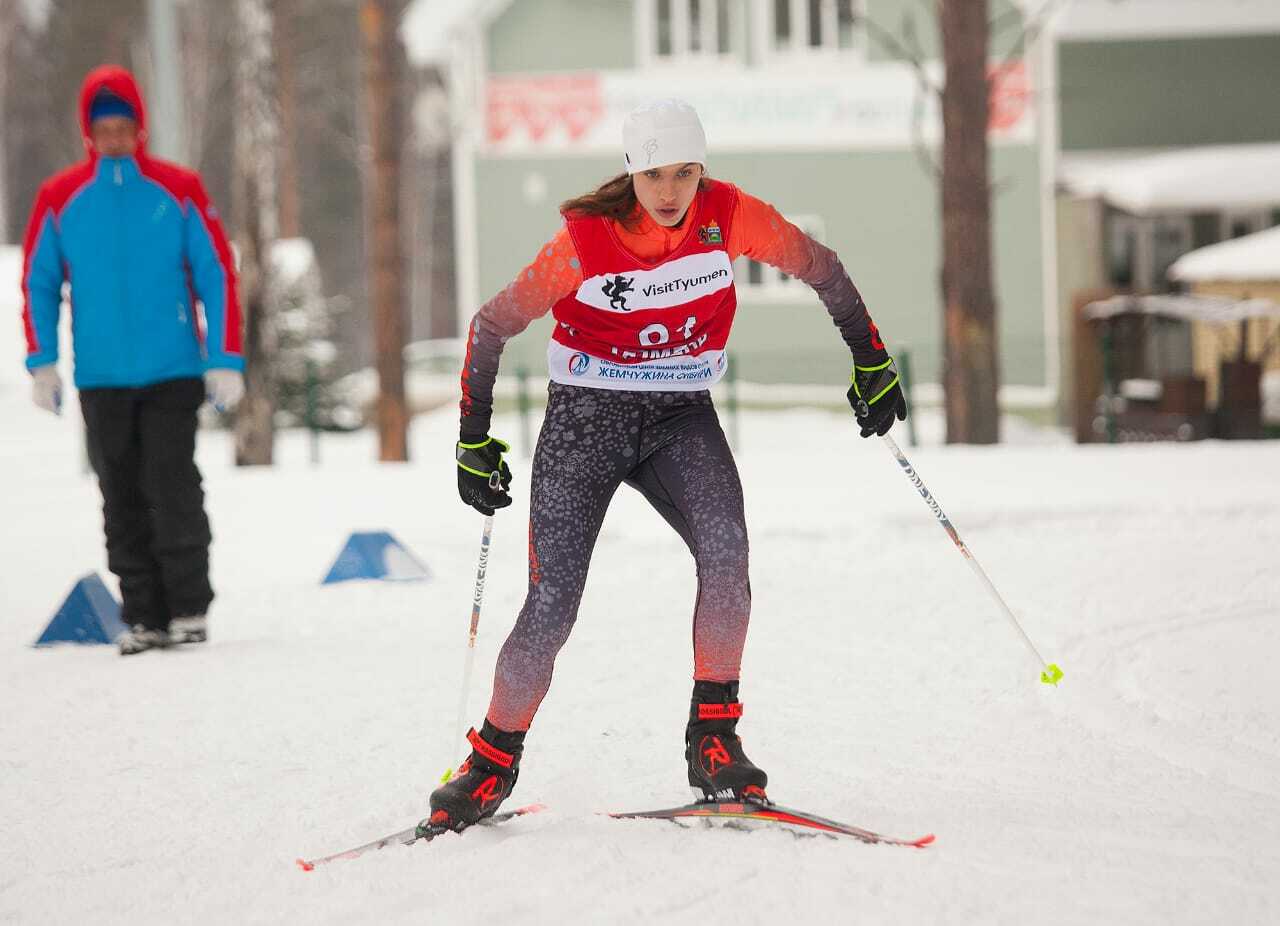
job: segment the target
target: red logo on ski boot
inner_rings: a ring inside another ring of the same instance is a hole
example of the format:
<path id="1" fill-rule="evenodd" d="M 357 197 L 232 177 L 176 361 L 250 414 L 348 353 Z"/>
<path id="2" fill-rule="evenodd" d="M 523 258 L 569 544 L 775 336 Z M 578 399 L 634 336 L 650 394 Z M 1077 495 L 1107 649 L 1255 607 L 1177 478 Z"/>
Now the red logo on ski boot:
<path id="1" fill-rule="evenodd" d="M 710 775 L 715 775 L 720 767 L 726 767 L 734 763 L 732 758 L 718 736 L 707 738 L 714 744 L 702 750 L 704 758 L 704 765 Z M 703 740 L 703 745 L 706 746 L 707 740 Z"/>
<path id="2" fill-rule="evenodd" d="M 492 775 L 473 791 L 471 796 L 473 800 L 478 800 L 482 809 L 494 801 L 501 799 L 502 795 L 501 781 L 498 776 Z"/>

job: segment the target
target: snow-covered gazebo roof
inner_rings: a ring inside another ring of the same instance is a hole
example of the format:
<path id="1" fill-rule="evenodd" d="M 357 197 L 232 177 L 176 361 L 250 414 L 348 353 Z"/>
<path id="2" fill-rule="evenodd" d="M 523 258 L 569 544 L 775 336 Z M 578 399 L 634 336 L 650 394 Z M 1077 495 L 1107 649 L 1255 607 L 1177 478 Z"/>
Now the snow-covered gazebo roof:
<path id="1" fill-rule="evenodd" d="M 1058 178 L 1066 188 L 1079 195 L 1099 197 L 1118 208 L 1137 214 L 1274 208 L 1280 205 L 1280 143 L 1196 147 L 1157 152 L 1098 155 L 1063 155 Z"/>
<path id="2" fill-rule="evenodd" d="M 1208 282 L 1280 282 L 1280 225 L 1266 230 L 1231 240 L 1207 246 L 1187 253 L 1172 264 L 1168 272 L 1171 279 L 1189 283 Z M 1280 165 L 1275 169 L 1280 173 Z"/>
<path id="3" fill-rule="evenodd" d="M 1119 295 L 1087 305 L 1084 310 L 1085 318 L 1102 319 L 1124 314 L 1140 314 L 1219 324 L 1228 324 L 1251 318 L 1280 318 L 1280 305 L 1271 300 L 1257 298 L 1239 299 L 1228 296 L 1189 294 L 1164 294 L 1160 295 Z"/>

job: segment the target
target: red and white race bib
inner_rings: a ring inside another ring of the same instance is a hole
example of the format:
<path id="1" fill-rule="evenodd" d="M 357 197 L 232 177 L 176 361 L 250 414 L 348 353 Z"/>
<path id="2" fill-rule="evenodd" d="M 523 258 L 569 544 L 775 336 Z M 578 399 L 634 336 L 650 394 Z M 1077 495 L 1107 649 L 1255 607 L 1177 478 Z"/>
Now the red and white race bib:
<path id="1" fill-rule="evenodd" d="M 557 325 L 548 348 L 550 378 L 557 383 L 627 390 L 684 391 L 707 389 L 722 377 L 726 368 L 725 349 L 737 302 L 727 245 L 736 189 L 711 180 L 708 189 L 698 193 L 686 219 L 694 224 L 678 249 L 658 263 L 647 263 L 625 249 L 605 217 L 565 218 L 585 277 L 577 291 L 559 300 L 552 309 Z"/>

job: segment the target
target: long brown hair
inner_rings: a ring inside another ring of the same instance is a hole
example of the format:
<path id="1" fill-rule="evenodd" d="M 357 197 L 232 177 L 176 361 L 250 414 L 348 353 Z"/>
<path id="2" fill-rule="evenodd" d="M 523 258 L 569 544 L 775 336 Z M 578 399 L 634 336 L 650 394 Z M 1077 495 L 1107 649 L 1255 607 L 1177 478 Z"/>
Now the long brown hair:
<path id="1" fill-rule="evenodd" d="M 567 200 L 561 204 L 560 209 L 562 213 L 580 216 L 604 216 L 615 220 L 624 225 L 630 224 L 638 203 L 630 173 L 621 173 L 604 182 L 593 191 Z M 700 192 L 710 188 L 705 171 L 698 185 Z"/>

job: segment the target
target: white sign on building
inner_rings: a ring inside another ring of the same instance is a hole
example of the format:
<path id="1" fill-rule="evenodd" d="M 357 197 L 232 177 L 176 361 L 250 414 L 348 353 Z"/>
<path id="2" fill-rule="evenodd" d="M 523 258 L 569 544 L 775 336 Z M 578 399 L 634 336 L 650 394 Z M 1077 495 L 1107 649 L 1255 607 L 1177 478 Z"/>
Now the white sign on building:
<path id="1" fill-rule="evenodd" d="M 489 75 L 485 90 L 485 121 L 482 150 L 486 155 L 579 154 L 620 151 L 619 131 L 626 114 L 641 104 L 664 97 L 679 97 L 691 103 L 697 110 L 716 151 L 748 150 L 903 149 L 918 143 L 937 144 L 942 134 L 937 95 L 922 88 L 916 72 L 906 64 L 887 63 L 829 76 L 745 72 L 666 75 L 625 71 L 590 71 L 561 74 Z M 995 143 L 1032 144 L 1035 139 L 1034 113 L 1025 63 L 1019 61 L 993 72 L 991 136 Z"/>

